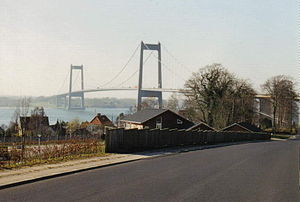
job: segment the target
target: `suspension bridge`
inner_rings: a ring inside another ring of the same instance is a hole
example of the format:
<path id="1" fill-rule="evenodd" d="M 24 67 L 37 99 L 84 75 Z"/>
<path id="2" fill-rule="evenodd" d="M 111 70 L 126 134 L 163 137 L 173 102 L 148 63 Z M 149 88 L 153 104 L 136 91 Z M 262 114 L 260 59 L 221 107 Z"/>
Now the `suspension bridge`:
<path id="1" fill-rule="evenodd" d="M 85 93 L 102 92 L 125 91 L 138 91 L 137 100 L 137 109 L 141 110 L 142 98 L 147 97 L 153 97 L 158 99 L 158 104 L 159 108 L 163 108 L 162 94 L 163 92 L 176 93 L 185 93 L 189 91 L 188 89 L 170 88 L 163 88 L 162 75 L 162 68 L 169 70 L 172 74 L 177 76 L 179 78 L 184 80 L 181 76 L 173 72 L 171 68 L 167 64 L 162 62 L 162 58 L 161 53 L 162 47 L 160 43 L 154 44 L 147 44 L 142 41 L 136 48 L 126 63 L 117 74 L 115 74 L 113 78 L 99 87 L 93 88 L 84 89 L 84 82 L 83 65 L 77 66 L 72 64 L 70 68 L 69 79 L 69 92 L 59 93 L 56 96 L 56 101 L 57 107 L 63 107 L 69 110 L 85 110 Z M 157 63 L 158 72 L 157 79 L 157 88 L 144 88 L 143 85 L 144 77 L 143 73 L 145 64 L 152 55 L 153 51 L 157 51 L 157 56 L 154 57 Z M 140 49 L 139 66 L 137 70 L 121 83 L 116 87 L 106 87 L 114 81 L 117 80 L 136 54 L 138 49 Z M 258 103 L 256 109 L 257 112 L 267 117 L 271 118 L 272 114 L 271 112 L 264 113 L 265 110 L 261 110 L 265 104 L 263 100 L 269 100 L 271 96 L 267 95 L 259 94 L 255 96 Z M 80 72 L 80 90 L 73 90 L 73 71 L 77 71 L 76 70 Z M 123 87 L 121 86 L 134 77 L 138 72 L 138 82 L 136 87 Z M 180 62 L 169 52 L 167 48 L 164 48 L 165 52 L 169 54 L 183 69 L 180 71 L 188 71 L 192 74 L 192 71 Z M 80 99 L 80 105 L 74 105 L 74 98 Z M 151 53 L 144 60 L 144 51 L 151 51 Z M 299 101 L 299 97 L 295 100 Z"/>
<path id="2" fill-rule="evenodd" d="M 147 97 L 154 97 L 158 99 L 158 104 L 159 108 L 162 108 L 162 93 L 165 92 L 173 93 L 180 92 L 184 92 L 184 90 L 176 88 L 163 88 L 162 81 L 162 68 L 165 68 L 172 72 L 172 69 L 170 68 L 164 63 L 162 61 L 161 53 L 162 47 L 160 43 L 154 44 L 147 44 L 142 41 L 140 45 L 135 49 L 133 53 L 129 59 L 123 67 L 111 80 L 104 84 L 100 87 L 85 89 L 84 86 L 84 82 L 83 65 L 77 66 L 72 64 L 70 68 L 69 87 L 69 92 L 60 93 L 56 95 L 56 103 L 57 107 L 63 107 L 69 110 L 85 110 L 85 94 L 94 92 L 129 91 L 138 91 L 137 105 L 138 111 L 141 108 L 142 98 Z M 134 72 L 131 76 L 121 83 L 121 85 L 125 83 L 135 75 L 138 73 L 138 83 L 137 87 L 105 87 L 107 86 L 119 77 L 131 61 L 137 52 L 140 47 L 140 54 L 139 69 Z M 157 79 L 157 88 L 143 88 L 143 81 L 144 77 L 143 73 L 145 64 L 152 55 L 153 51 L 157 51 L 157 56 L 154 57 L 157 61 L 158 74 Z M 73 90 L 73 71 L 77 70 L 80 72 L 80 90 Z M 80 99 L 80 106 L 74 106 L 73 98 Z M 144 51 L 152 51 L 145 60 L 144 58 Z M 170 56 L 174 58 L 174 56 L 165 49 L 169 54 Z"/>

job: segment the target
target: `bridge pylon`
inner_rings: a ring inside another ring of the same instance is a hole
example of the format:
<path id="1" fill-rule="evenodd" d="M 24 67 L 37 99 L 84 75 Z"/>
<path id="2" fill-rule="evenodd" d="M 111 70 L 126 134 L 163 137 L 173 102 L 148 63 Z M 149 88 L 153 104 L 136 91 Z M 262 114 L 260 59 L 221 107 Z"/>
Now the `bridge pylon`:
<path id="1" fill-rule="evenodd" d="M 162 88 L 162 79 L 161 60 L 161 45 L 158 41 L 158 44 L 147 44 L 142 41 L 141 41 L 140 60 L 139 74 L 138 89 L 137 109 L 139 111 L 141 110 L 142 98 L 145 97 L 157 97 L 158 99 L 159 107 L 161 110 L 163 102 L 162 99 L 162 92 L 160 91 L 143 90 L 142 88 L 143 78 L 143 65 L 144 63 L 143 58 L 143 54 L 144 50 L 153 50 L 158 51 L 158 88 Z"/>
<path id="2" fill-rule="evenodd" d="M 81 90 L 84 90 L 84 84 L 83 69 L 83 65 L 79 66 L 73 66 L 71 63 L 70 70 L 70 78 L 69 89 L 68 98 L 68 102 L 66 102 L 67 106 L 65 107 L 69 110 L 73 110 L 76 109 L 83 110 L 85 109 L 84 100 L 84 93 L 82 92 L 78 93 L 74 93 L 72 92 L 73 78 L 73 70 L 77 70 L 81 71 Z M 77 107 L 72 106 L 72 98 L 74 97 L 79 97 L 81 99 L 80 105 L 81 106 Z"/>

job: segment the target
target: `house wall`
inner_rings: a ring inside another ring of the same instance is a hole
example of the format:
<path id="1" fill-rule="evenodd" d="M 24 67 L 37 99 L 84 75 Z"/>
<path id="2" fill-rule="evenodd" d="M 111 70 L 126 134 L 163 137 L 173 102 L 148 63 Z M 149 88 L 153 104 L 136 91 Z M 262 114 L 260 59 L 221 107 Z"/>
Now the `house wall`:
<path id="1" fill-rule="evenodd" d="M 125 129 L 143 129 L 144 128 L 143 125 L 139 124 L 132 123 L 126 122 L 123 124 L 125 125 Z"/>

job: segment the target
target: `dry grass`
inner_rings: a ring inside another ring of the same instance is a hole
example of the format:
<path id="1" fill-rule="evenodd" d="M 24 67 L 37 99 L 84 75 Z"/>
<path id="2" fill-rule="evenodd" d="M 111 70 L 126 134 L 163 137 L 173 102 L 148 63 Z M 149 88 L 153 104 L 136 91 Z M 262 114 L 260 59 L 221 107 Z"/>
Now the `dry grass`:
<path id="1" fill-rule="evenodd" d="M 100 156 L 105 156 L 104 147 L 104 143 L 96 139 L 88 139 L 82 140 L 73 139 L 69 140 L 64 140 L 60 142 L 43 142 L 40 148 L 38 145 L 26 145 L 22 156 L 22 149 L 17 148 L 17 145 L 12 145 L 8 152 L 8 160 L 0 161 L 0 168 L 5 169 L 17 168 L 26 166 L 30 166 L 40 164 L 54 163 L 76 159 L 80 159 L 89 157 Z"/>

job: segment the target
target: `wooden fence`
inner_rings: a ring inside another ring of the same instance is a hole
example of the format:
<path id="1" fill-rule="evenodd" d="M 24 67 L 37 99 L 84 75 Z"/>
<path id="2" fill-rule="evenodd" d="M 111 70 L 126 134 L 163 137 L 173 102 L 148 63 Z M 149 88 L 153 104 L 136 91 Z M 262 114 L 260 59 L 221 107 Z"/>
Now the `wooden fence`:
<path id="1" fill-rule="evenodd" d="M 131 129 L 127 130 L 123 129 L 114 129 L 108 131 L 105 136 L 105 151 L 112 153 L 125 153 L 155 149 L 170 147 L 181 146 L 204 145 L 242 141 L 265 140 L 270 140 L 270 133 L 259 133 L 231 132 L 195 131 L 191 131 L 172 129 Z"/>

